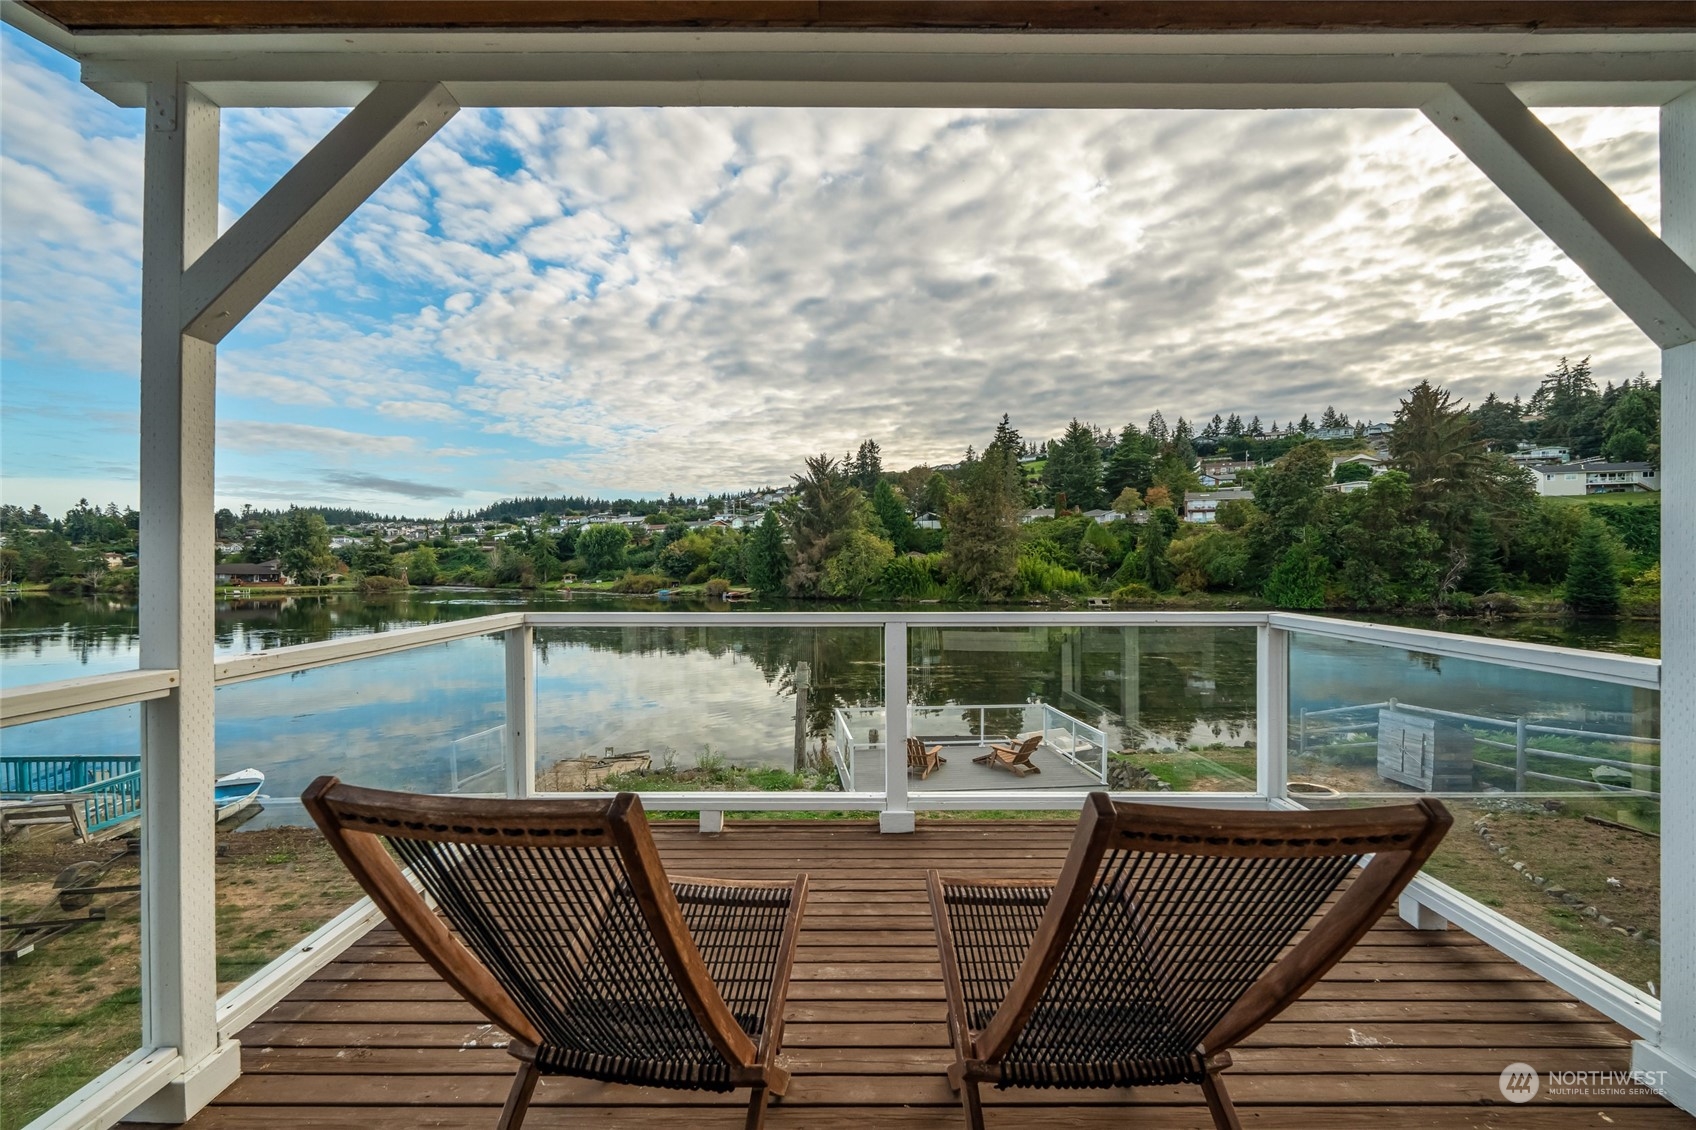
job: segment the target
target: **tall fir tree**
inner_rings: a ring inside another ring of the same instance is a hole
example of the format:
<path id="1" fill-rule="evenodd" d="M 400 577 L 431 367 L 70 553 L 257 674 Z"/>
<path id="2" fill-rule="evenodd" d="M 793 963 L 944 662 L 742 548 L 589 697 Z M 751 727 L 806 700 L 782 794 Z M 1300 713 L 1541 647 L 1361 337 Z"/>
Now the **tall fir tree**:
<path id="1" fill-rule="evenodd" d="M 1017 459 L 1021 439 L 1004 414 L 995 436 L 981 456 L 961 467 L 962 491 L 950 501 L 945 548 L 947 570 L 956 580 L 982 598 L 998 598 L 1011 591 L 1017 576 L 1017 547 L 1023 497 L 1022 472 Z"/>
<path id="2" fill-rule="evenodd" d="M 767 509 L 761 521 L 744 544 L 744 569 L 749 584 L 762 593 L 776 593 L 784 587 L 787 562 L 783 531 L 775 509 Z"/>
<path id="3" fill-rule="evenodd" d="M 1566 604 L 1574 612 L 1584 615 L 1611 615 L 1617 612 L 1621 601 L 1622 589 L 1612 547 L 1606 531 L 1600 520 L 1590 519 L 1581 529 L 1572 551 L 1564 592 Z"/>

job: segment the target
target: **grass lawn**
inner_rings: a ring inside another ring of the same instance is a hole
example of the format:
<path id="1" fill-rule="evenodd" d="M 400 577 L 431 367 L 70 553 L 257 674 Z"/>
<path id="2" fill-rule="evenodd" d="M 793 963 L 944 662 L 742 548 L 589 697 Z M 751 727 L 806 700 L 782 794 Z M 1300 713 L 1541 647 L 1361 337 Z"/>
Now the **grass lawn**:
<path id="1" fill-rule="evenodd" d="M 96 905 L 108 907 L 108 919 L 59 937 L 4 967 L 0 1020 L 0 1130 L 16 1130 L 140 1046 L 139 902 L 135 896 L 96 896 Z M 359 889 L 315 829 L 281 828 L 218 834 L 217 978 L 220 993 L 245 979 L 358 898 Z M 55 902 L 54 877 L 71 864 L 121 855 L 125 846 L 119 840 L 87 845 L 38 833 L 0 845 L 0 913 L 27 918 Z M 102 887 L 139 883 L 139 857 L 127 855 L 98 881 Z"/>

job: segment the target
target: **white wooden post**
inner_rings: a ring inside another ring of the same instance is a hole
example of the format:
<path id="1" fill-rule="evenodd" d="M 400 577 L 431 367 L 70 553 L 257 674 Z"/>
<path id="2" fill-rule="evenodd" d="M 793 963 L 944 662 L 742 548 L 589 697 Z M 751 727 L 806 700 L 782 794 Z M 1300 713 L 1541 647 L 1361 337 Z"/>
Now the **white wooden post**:
<path id="1" fill-rule="evenodd" d="M 505 634 L 505 661 L 506 721 L 504 729 L 504 746 L 507 796 L 515 798 L 528 797 L 534 792 L 537 768 L 534 629 L 527 624 L 507 630 Z"/>
<path id="2" fill-rule="evenodd" d="M 1696 876 L 1689 863 L 1696 855 L 1696 444 L 1689 438 L 1696 434 L 1696 343 L 1685 342 L 1662 352 L 1662 521 L 1661 844 L 1661 1028 L 1658 1040 L 1637 1041 L 1633 1048 L 1633 1069 L 1659 1073 L 1668 1097 L 1686 1111 L 1696 1111 Z M 1690 92 L 1662 108 L 1661 120 L 1662 239 L 1688 262 L 1696 263 L 1696 92 Z"/>
<path id="3" fill-rule="evenodd" d="M 220 1042 L 217 1027 L 215 825 L 210 799 L 215 779 L 214 726 L 214 420 L 215 346 L 183 336 L 180 316 L 184 268 L 210 246 L 217 234 L 219 110 L 190 86 L 173 80 L 151 84 L 146 119 L 140 400 L 141 527 L 140 666 L 178 669 L 179 685 L 169 697 L 146 702 L 143 711 L 143 860 L 141 961 L 144 1047 L 177 1047 L 184 1061 L 183 1073 L 139 1106 L 130 1117 L 145 1122 L 182 1122 L 239 1075 L 239 1046 L 232 1040 Z"/>
<path id="4" fill-rule="evenodd" d="M 909 802 L 906 763 L 906 740 L 908 736 L 908 658 L 907 625 L 905 621 L 890 621 L 885 624 L 884 667 L 886 720 L 884 735 L 886 800 L 879 821 L 881 831 L 887 833 L 909 833 L 915 831 L 916 819 Z"/>
<path id="5" fill-rule="evenodd" d="M 1257 791 L 1274 807 L 1288 796 L 1288 679 L 1289 635 L 1287 631 L 1262 624 L 1257 629 Z"/>

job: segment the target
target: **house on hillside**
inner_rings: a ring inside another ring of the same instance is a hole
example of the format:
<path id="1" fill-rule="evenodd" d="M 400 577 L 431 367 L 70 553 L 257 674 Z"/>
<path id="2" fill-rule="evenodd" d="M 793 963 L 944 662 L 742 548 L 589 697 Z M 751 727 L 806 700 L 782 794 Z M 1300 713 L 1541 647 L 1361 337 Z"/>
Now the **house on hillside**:
<path id="1" fill-rule="evenodd" d="M 1205 487 L 1211 488 L 1226 486 L 1236 482 L 1239 475 L 1256 467 L 1256 462 L 1252 460 L 1240 460 L 1229 458 L 1205 458 L 1198 461 L 1195 468 L 1200 483 Z"/>
<path id="2" fill-rule="evenodd" d="M 915 527 L 921 529 L 942 529 L 941 519 L 936 513 L 926 512 L 916 516 L 914 520 Z"/>
<path id="3" fill-rule="evenodd" d="M 1082 512 L 1084 516 L 1099 524 L 1105 524 L 1122 521 L 1126 518 L 1120 511 L 1105 509 L 1093 509 Z"/>
<path id="4" fill-rule="evenodd" d="M 1505 453 L 1508 459 L 1521 466 L 1532 468 L 1550 464 L 1564 464 L 1572 461 L 1570 448 L 1562 446 L 1534 446 L 1522 443 L 1517 451 Z"/>
<path id="5" fill-rule="evenodd" d="M 1041 519 L 1055 517 L 1055 510 L 1051 508 L 1035 508 L 1025 510 L 1021 515 L 1020 522 L 1026 524 Z"/>
<path id="6" fill-rule="evenodd" d="M 1334 479 L 1338 470 L 1341 466 L 1357 464 L 1365 466 L 1373 477 L 1387 469 L 1388 460 L 1382 456 L 1365 452 L 1361 452 L 1345 456 L 1333 458 L 1331 462 L 1332 475 Z"/>
<path id="7" fill-rule="evenodd" d="M 1183 503 L 1181 517 L 1186 521 L 1197 523 L 1210 523 L 1215 521 L 1218 508 L 1222 503 L 1233 501 L 1252 501 L 1254 492 L 1247 490 L 1228 489 L 1209 492 L 1196 492 L 1187 494 Z"/>
<path id="8" fill-rule="evenodd" d="M 1549 464 L 1531 467 L 1539 495 L 1547 497 L 1577 496 L 1612 493 L 1656 492 L 1660 490 L 1658 473 L 1652 464 L 1641 462 L 1611 463 L 1598 459 L 1559 464 Z"/>
<path id="9" fill-rule="evenodd" d="M 225 585 L 293 584 L 292 579 L 285 576 L 277 559 L 261 563 L 231 563 L 219 564 L 214 567 L 215 583 Z"/>

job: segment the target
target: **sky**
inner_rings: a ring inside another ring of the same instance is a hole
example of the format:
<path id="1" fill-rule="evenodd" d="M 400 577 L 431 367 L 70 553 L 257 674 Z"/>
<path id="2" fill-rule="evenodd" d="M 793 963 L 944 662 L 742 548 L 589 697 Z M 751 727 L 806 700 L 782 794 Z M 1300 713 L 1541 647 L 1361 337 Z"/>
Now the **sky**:
<path id="1" fill-rule="evenodd" d="M 1598 381 L 1658 375 L 1654 346 L 1416 111 L 1021 111 L 669 108 L 463 110 L 222 343 L 218 363 L 217 504 L 233 508 L 320 504 L 430 517 L 522 494 L 642 496 L 715 492 L 786 483 L 806 455 L 879 442 L 887 469 L 952 461 L 986 442 L 1004 411 L 1029 439 L 1056 437 L 1073 416 L 1113 429 L 1157 411 L 1202 423 L 1216 412 L 1285 421 L 1332 406 L 1358 419 L 1390 419 L 1405 389 L 1427 377 L 1473 402 L 1488 393 L 1528 395 L 1562 356 L 1590 356 Z M 77 84 L 75 65 L 8 26 L 0 30 L 0 500 L 60 513 L 79 500 L 136 505 L 142 120 Z M 224 111 L 220 213 L 226 228 L 346 111 Z M 1658 226 L 1656 111 L 1633 109 L 1539 111 L 1546 121 L 1649 225 Z"/>

